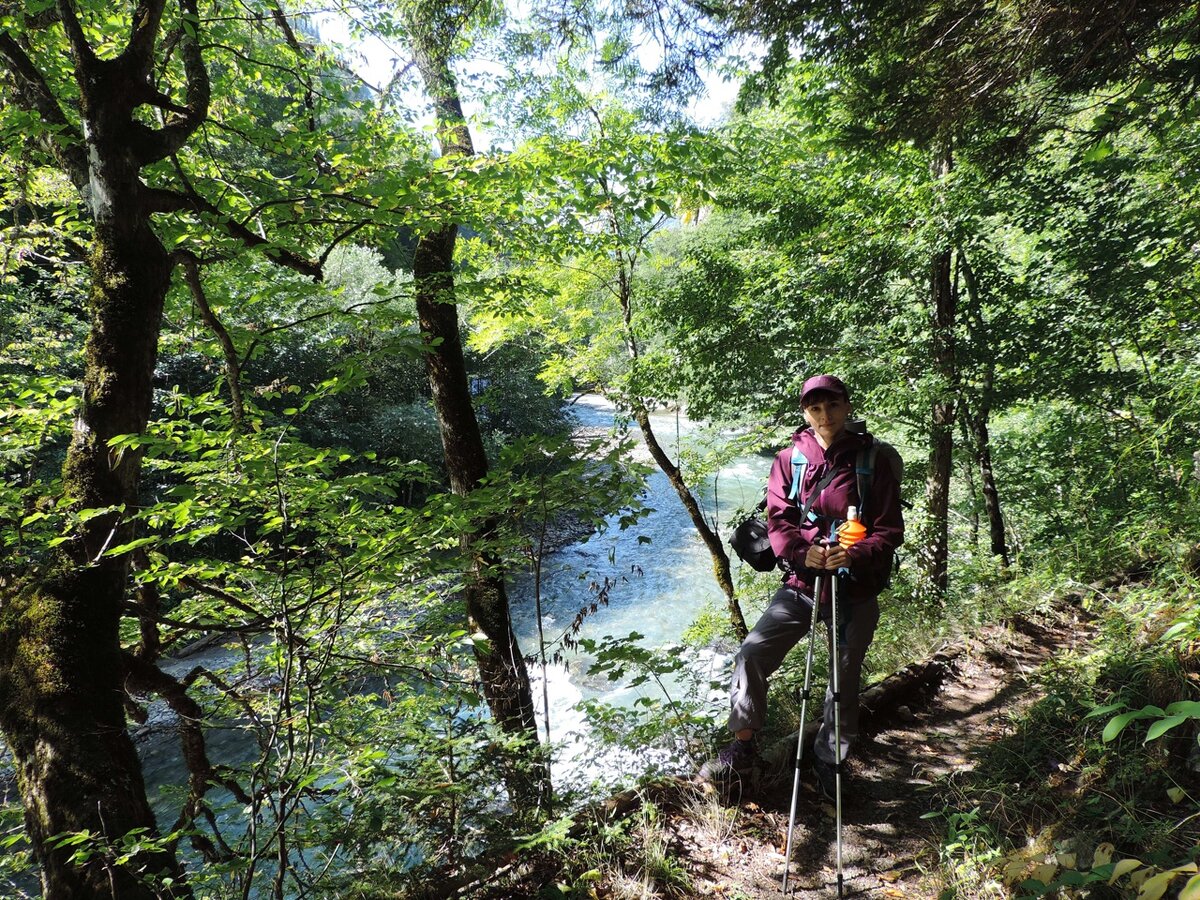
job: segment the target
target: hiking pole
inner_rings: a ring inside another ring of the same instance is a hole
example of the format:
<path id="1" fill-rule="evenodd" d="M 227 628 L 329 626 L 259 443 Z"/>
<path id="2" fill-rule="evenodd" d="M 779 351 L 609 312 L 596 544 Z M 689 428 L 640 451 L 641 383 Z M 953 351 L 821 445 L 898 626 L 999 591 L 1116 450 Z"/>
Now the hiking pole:
<path id="1" fill-rule="evenodd" d="M 841 566 L 832 579 L 830 622 L 831 637 L 830 668 L 831 688 L 833 692 L 835 760 L 836 862 L 838 897 L 843 897 L 844 875 L 842 855 L 843 845 L 842 799 L 843 751 L 841 743 L 840 716 L 840 670 L 841 664 L 840 653 L 841 621 L 838 604 L 839 591 L 842 578 L 849 575 L 849 567 Z M 835 522 L 831 534 L 831 543 L 835 542 L 846 549 L 864 538 L 867 531 L 860 521 L 856 507 L 850 506 L 847 511 L 847 520 L 839 526 Z"/>
<path id="2" fill-rule="evenodd" d="M 794 828 L 798 802 L 804 745 L 804 728 L 808 704 L 811 694 L 811 685 L 818 611 L 823 588 L 829 577 L 819 573 L 815 581 L 812 602 L 812 614 L 803 688 L 801 694 L 801 711 L 792 795 L 786 843 L 782 893 L 787 894 Z"/>
<path id="3" fill-rule="evenodd" d="M 838 613 L 839 584 L 843 573 L 849 571 L 840 567 L 837 572 L 831 579 L 831 606 L 829 626 L 831 632 L 830 675 L 833 698 L 835 763 L 836 861 L 837 896 L 842 899 L 844 882 L 842 852 L 842 771 L 843 767 L 840 725 L 840 656 L 839 641 L 840 621 Z"/>

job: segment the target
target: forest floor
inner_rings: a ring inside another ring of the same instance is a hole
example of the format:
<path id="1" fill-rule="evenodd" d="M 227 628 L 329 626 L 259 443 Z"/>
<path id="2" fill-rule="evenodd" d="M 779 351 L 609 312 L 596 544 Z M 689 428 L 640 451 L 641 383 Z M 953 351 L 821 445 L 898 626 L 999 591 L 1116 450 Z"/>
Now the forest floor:
<path id="1" fill-rule="evenodd" d="M 1086 645 L 1092 633 L 1080 610 L 1070 607 L 1037 618 L 1022 617 L 1001 625 L 987 626 L 970 636 L 944 683 L 925 703 L 900 708 L 880 717 L 873 733 L 865 736 L 857 746 L 843 794 L 843 844 L 844 896 L 853 897 L 936 898 L 944 886 L 939 879 L 939 849 L 947 829 L 942 817 L 924 818 L 954 805 L 949 788 L 954 778 L 972 770 L 988 748 L 1014 732 L 1014 716 L 1039 697 L 1035 673 L 1051 655 Z M 685 868 L 691 896 L 751 900 L 780 897 L 794 768 L 789 760 L 785 771 L 735 795 L 704 796 L 670 806 L 660 822 L 671 856 Z M 789 879 L 789 896 L 801 898 L 836 897 L 835 808 L 816 792 L 808 766 L 803 767 Z M 1045 760 L 1046 776 L 1054 771 L 1056 760 Z"/>

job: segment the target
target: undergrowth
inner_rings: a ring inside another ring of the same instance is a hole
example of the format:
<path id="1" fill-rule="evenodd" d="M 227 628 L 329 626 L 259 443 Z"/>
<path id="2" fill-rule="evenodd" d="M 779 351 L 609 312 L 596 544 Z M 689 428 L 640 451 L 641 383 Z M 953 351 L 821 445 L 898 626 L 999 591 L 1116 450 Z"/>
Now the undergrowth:
<path id="1" fill-rule="evenodd" d="M 1091 586 L 1064 578 L 1063 569 L 1029 576 L 1009 586 L 1005 603 L 1028 611 L 1031 598 L 1070 595 L 1094 615 L 1095 637 L 1085 652 L 1060 652 L 1035 675 L 1041 699 L 1012 717 L 1008 735 L 989 746 L 972 772 L 942 781 L 946 804 L 934 814 L 945 820 L 941 851 L 942 898 L 1027 897 L 1134 897 L 1145 900 L 1168 896 L 1191 900 L 1200 896 L 1200 763 L 1200 622 L 1196 613 L 1200 582 L 1176 561 L 1183 555 L 1142 556 L 1136 539 L 1123 543 L 1125 578 Z"/>
<path id="2" fill-rule="evenodd" d="M 529 896 L 583 900 L 600 896 L 614 900 L 670 900 L 692 896 L 692 886 L 684 863 L 673 848 L 667 831 L 662 825 L 660 807 L 645 799 L 633 815 L 609 820 L 596 819 L 583 825 L 575 837 L 558 847 L 548 878 L 530 880 L 541 885 Z"/>

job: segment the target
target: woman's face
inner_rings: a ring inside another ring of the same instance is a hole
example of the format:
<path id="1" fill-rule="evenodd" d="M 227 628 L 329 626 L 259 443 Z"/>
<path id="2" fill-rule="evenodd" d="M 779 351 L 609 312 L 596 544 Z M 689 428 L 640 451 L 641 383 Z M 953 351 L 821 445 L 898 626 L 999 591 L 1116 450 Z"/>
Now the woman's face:
<path id="1" fill-rule="evenodd" d="M 804 418 L 813 431 L 822 447 L 827 449 L 842 434 L 851 411 L 851 407 L 847 399 L 831 394 L 816 395 L 803 409 Z"/>

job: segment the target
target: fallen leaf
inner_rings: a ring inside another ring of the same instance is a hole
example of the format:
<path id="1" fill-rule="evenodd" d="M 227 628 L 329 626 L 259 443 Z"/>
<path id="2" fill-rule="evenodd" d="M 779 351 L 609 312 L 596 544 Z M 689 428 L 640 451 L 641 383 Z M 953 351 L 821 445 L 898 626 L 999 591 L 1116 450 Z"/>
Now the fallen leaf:
<path id="1" fill-rule="evenodd" d="M 1167 871 L 1154 876 L 1146 880 L 1141 887 L 1138 894 L 1138 900 L 1159 900 L 1166 891 L 1170 883 L 1178 873 Z"/>
<path id="2" fill-rule="evenodd" d="M 1179 900 L 1200 900 L 1200 875 L 1197 875 L 1190 879 L 1181 891 L 1179 896 Z"/>
<path id="3" fill-rule="evenodd" d="M 894 870 L 881 873 L 878 877 L 883 881 L 889 883 L 894 883 L 902 877 L 902 873 L 899 871 Z"/>
<path id="4" fill-rule="evenodd" d="M 1108 882 L 1109 885 L 1114 884 L 1117 879 L 1124 875 L 1136 869 L 1142 865 L 1141 861 L 1136 859 L 1122 859 L 1116 865 Z"/>
<path id="5" fill-rule="evenodd" d="M 1003 878 L 1006 884 L 1012 884 L 1019 880 L 1027 867 L 1027 860 L 1019 857 L 1009 860 L 1004 869 Z"/>
<path id="6" fill-rule="evenodd" d="M 1048 884 L 1053 880 L 1058 868 L 1054 863 L 1045 863 L 1035 867 L 1031 873 L 1030 877 L 1044 884 Z"/>
<path id="7" fill-rule="evenodd" d="M 1097 846 L 1095 850 L 1092 864 L 1092 868 L 1097 868 L 1111 862 L 1112 856 L 1115 851 L 1115 847 L 1112 843 L 1104 842 Z"/>

